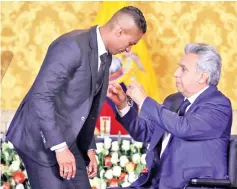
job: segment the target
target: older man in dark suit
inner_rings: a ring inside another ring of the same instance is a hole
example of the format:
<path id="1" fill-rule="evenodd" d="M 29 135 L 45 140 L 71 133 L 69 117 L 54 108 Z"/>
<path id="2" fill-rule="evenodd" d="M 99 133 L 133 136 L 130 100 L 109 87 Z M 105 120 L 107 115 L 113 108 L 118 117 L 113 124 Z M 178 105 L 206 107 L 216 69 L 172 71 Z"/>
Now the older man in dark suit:
<path id="1" fill-rule="evenodd" d="M 114 101 L 117 106 L 119 115 L 118 118 L 130 134 L 136 140 L 150 143 L 149 149 L 147 153 L 147 160 L 148 173 L 141 174 L 139 178 L 129 188 L 137 188 L 142 189 L 146 188 L 153 189 L 181 189 L 187 184 L 191 178 L 212 178 L 225 179 L 227 176 L 227 151 L 230 135 L 232 120 L 232 110 L 230 100 L 216 88 L 220 78 L 221 68 L 221 57 L 211 45 L 195 43 L 197 44 L 188 44 L 185 48 L 185 54 L 178 63 L 178 67 L 174 75 L 176 79 L 176 86 L 179 92 L 171 95 L 166 98 L 163 105 L 158 103 L 149 97 L 147 95 L 140 84 L 136 82 L 131 83 L 128 87 L 127 94 L 137 103 L 140 108 L 139 114 L 133 107 L 127 107 L 126 96 L 121 87 L 116 83 L 109 85 L 108 96 Z"/>
<path id="2" fill-rule="evenodd" d="M 108 84 L 109 69 L 111 62 L 112 54 L 120 53 L 124 51 L 129 52 L 132 46 L 136 44 L 146 32 L 146 21 L 141 11 L 135 7 L 129 6 L 121 9 L 113 15 L 111 19 L 104 25 L 100 27 L 95 26 L 88 30 L 77 30 L 63 35 L 53 42 L 50 46 L 38 75 L 31 88 L 20 105 L 15 115 L 7 133 L 6 139 L 12 142 L 25 165 L 32 189 L 46 189 L 73 188 L 89 189 L 90 186 L 86 169 L 88 160 L 87 152 L 92 141 L 95 123 L 106 95 Z M 94 174 L 97 170 L 92 168 L 90 171 L 90 176 Z"/>

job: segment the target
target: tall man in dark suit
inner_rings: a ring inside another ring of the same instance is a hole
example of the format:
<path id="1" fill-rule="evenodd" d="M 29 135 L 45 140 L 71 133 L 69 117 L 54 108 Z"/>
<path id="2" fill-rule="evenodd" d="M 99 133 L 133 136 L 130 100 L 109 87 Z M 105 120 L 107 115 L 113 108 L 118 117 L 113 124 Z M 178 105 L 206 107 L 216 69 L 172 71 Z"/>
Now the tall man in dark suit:
<path id="1" fill-rule="evenodd" d="M 166 97 L 163 106 L 147 96 L 140 84 L 136 82 L 131 83 L 128 87 L 127 93 L 140 108 L 139 114 L 133 107 L 127 106 L 126 95 L 118 84 L 114 83 L 108 86 L 108 96 L 114 101 L 117 106 L 120 121 L 135 140 L 151 143 L 150 144 L 146 160 L 147 161 L 148 173 L 142 174 L 129 188 L 175 189 L 177 188 L 181 189 L 189 182 L 190 178 L 226 178 L 227 170 L 227 151 L 232 121 L 232 111 L 231 104 L 228 98 L 221 93 L 216 87 L 219 81 L 221 70 L 221 57 L 211 45 L 195 43 L 197 44 L 188 44 L 185 48 L 185 54 L 178 63 L 178 68 L 174 74 L 176 81 L 176 86 L 179 92 Z"/>
<path id="2" fill-rule="evenodd" d="M 141 11 L 135 7 L 129 6 L 121 9 L 113 15 L 111 19 L 104 25 L 100 27 L 95 26 L 88 30 L 77 30 L 63 35 L 53 42 L 50 46 L 38 75 L 33 85 L 21 103 L 12 121 L 6 137 L 6 139 L 12 142 L 25 165 L 29 178 L 30 183 L 33 189 L 53 189 L 66 188 L 89 189 L 90 186 L 86 169 L 88 162 L 87 152 L 92 141 L 95 123 L 106 95 L 108 84 L 109 69 L 111 62 L 112 54 L 117 54 L 125 51 L 129 52 L 132 46 L 136 44 L 146 32 L 146 21 Z M 96 167 L 90 167 L 89 175 L 93 176 L 96 171 Z"/>

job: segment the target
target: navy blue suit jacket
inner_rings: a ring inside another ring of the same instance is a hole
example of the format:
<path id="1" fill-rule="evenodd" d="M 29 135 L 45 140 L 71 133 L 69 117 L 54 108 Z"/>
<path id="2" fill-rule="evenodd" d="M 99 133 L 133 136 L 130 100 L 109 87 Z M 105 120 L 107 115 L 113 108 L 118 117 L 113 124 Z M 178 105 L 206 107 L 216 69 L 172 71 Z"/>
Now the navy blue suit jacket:
<path id="1" fill-rule="evenodd" d="M 20 105 L 11 123 L 6 136 L 6 139 L 12 142 L 17 149 L 40 164 L 46 166 L 50 166 L 56 164 L 56 160 L 55 153 L 50 150 L 50 148 L 65 141 L 69 146 L 76 141 L 85 160 L 88 160 L 87 153 L 88 148 L 93 138 L 96 120 L 106 95 L 108 84 L 109 69 L 111 62 L 108 62 L 105 70 L 103 83 L 99 91 L 95 96 L 96 86 L 96 77 L 98 70 L 98 49 L 97 42 L 96 27 L 93 27 L 89 30 L 75 30 L 60 37 L 53 42 L 48 49 L 46 56 L 39 72 L 31 88 Z"/>
<path id="2" fill-rule="evenodd" d="M 179 116 L 176 112 L 184 98 L 180 93 L 173 94 L 166 98 L 163 105 L 159 104 L 147 96 L 138 115 L 136 110 L 133 107 L 125 116 L 121 118 L 117 116 L 118 120 L 120 121 L 135 140 L 151 143 L 147 154 L 146 162 L 147 160 L 148 173 L 143 174 L 131 185 L 138 188 L 142 186 L 152 186 L 155 188 L 167 189 L 176 188 L 183 188 L 191 178 L 225 178 L 227 173 L 227 151 L 232 121 L 232 110 L 230 101 L 215 87 L 211 86 L 199 96 L 191 106 L 184 116 Z M 164 131 L 171 133 L 171 137 L 167 146 L 160 159 L 160 145 Z"/>

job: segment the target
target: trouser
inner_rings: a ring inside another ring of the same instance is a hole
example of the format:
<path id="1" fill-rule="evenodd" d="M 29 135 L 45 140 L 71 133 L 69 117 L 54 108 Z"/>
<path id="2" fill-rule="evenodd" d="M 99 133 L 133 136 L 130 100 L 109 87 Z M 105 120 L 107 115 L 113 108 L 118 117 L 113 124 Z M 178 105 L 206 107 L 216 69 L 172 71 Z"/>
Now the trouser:
<path id="1" fill-rule="evenodd" d="M 58 164 L 55 165 L 50 167 L 45 167 L 32 160 L 32 159 L 25 155 L 20 151 L 16 149 L 17 152 L 24 164 L 28 177 L 31 187 L 31 189 L 91 189 L 91 186 L 90 186 L 86 168 L 85 162 L 75 142 L 70 148 L 71 151 L 75 157 L 76 161 L 76 173 L 75 177 L 68 180 L 61 177 Z"/>

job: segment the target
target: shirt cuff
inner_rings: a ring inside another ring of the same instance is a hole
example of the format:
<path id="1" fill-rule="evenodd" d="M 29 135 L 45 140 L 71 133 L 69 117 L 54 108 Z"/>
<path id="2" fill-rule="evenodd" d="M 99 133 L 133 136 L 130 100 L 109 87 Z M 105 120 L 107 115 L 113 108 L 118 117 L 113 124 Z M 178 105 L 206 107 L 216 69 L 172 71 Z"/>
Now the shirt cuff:
<path id="1" fill-rule="evenodd" d="M 117 111 L 120 116 L 121 117 L 125 116 L 128 112 L 130 110 L 130 106 L 128 105 L 126 105 L 126 107 L 120 110 L 117 109 L 117 107 L 116 107 Z"/>
<path id="2" fill-rule="evenodd" d="M 64 143 L 61 143 L 57 145 L 51 147 L 50 150 L 53 151 L 60 151 L 64 150 L 67 146 L 66 142 L 62 142 Z"/>
<path id="3" fill-rule="evenodd" d="M 96 149 L 88 149 L 88 151 L 94 151 L 95 153 Z"/>

